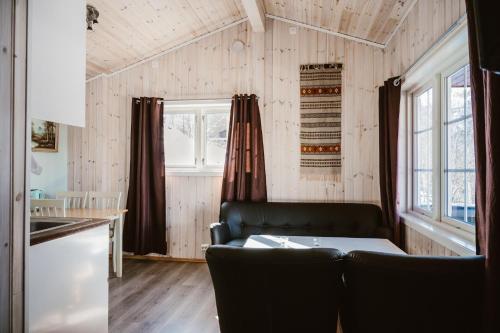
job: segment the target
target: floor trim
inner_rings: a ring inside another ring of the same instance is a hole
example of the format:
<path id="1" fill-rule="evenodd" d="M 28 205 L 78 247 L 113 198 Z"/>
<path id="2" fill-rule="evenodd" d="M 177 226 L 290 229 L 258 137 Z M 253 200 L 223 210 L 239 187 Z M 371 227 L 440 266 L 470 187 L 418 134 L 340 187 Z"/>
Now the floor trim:
<path id="1" fill-rule="evenodd" d="M 122 258 L 127 259 L 143 260 L 156 261 L 178 262 L 200 263 L 206 263 L 206 259 L 190 258 L 176 258 L 167 256 L 151 255 L 128 255 L 124 254 Z"/>

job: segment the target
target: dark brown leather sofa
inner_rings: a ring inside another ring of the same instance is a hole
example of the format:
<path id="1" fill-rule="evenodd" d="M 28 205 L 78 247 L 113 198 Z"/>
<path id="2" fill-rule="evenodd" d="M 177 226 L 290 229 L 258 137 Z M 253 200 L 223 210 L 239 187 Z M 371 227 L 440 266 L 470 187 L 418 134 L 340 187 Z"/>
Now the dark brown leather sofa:
<path id="1" fill-rule="evenodd" d="M 343 333 L 481 333 L 483 317 L 484 269 L 485 262 L 483 256 L 460 257 L 431 257 L 387 254 L 363 251 L 352 251 L 344 257 L 344 273 L 343 278 L 345 285 L 344 300 L 341 306 Z"/>
<path id="2" fill-rule="evenodd" d="M 252 249 L 218 245 L 209 247 L 206 253 L 206 257 L 214 286 L 221 333 L 335 333 L 342 290 L 342 254 L 339 250 L 317 248 L 296 250 L 291 252 L 286 249 Z"/>
<path id="3" fill-rule="evenodd" d="M 483 333 L 484 256 L 460 257 L 426 257 L 388 254 L 355 250 L 345 255 L 334 249 L 292 249 L 282 248 L 260 249 L 225 246 L 210 246 L 205 254 L 214 286 L 221 333 L 255 333 L 336 332 L 337 316 L 339 309 L 343 333 Z"/>
<path id="4" fill-rule="evenodd" d="M 242 246 L 250 235 L 267 234 L 275 235 L 304 236 L 383 238 L 391 239 L 391 230 L 383 224 L 381 209 L 377 205 L 361 203 L 308 203 L 286 202 L 256 203 L 226 202 L 221 207 L 220 222 L 211 225 L 211 239 L 213 245 L 220 244 L 235 246 Z"/>

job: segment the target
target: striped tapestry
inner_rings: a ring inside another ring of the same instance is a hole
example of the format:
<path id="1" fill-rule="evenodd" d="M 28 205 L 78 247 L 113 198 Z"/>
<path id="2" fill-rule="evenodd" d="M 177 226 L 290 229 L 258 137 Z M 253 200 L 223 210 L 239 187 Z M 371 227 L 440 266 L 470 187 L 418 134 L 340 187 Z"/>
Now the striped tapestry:
<path id="1" fill-rule="evenodd" d="M 301 173 L 308 175 L 328 175 L 339 176 L 341 171 L 341 99 L 342 83 L 341 76 L 342 64 L 328 64 L 300 65 L 300 105 L 301 127 L 300 133 L 301 155 Z"/>

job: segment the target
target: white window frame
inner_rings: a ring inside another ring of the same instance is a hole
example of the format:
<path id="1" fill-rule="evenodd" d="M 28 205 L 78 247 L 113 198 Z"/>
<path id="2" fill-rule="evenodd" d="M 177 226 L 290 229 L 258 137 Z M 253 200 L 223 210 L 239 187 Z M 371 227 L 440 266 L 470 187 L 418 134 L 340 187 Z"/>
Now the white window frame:
<path id="1" fill-rule="evenodd" d="M 411 153 L 411 159 L 408 164 L 411 166 L 409 178 L 409 183 L 411 190 L 410 203 L 412 211 L 413 211 L 424 216 L 431 217 L 433 216 L 433 211 L 435 208 L 435 187 L 433 182 L 433 210 L 429 211 L 420 208 L 415 205 L 416 191 L 417 189 L 415 185 L 416 180 L 415 177 L 415 171 L 416 155 L 414 137 L 415 139 L 415 130 L 414 125 L 415 125 L 417 97 L 431 88 L 433 99 L 432 104 L 433 110 L 432 114 L 434 115 L 434 111 L 435 93 L 432 81 L 429 81 L 411 92 L 411 118 L 409 126 L 411 147 L 410 151 Z M 434 176 L 435 147 L 433 145 L 433 156 L 432 175 Z M 433 118 L 431 129 L 434 137 L 436 129 L 436 125 Z"/>
<path id="2" fill-rule="evenodd" d="M 207 138 L 206 136 L 207 132 L 206 125 L 207 127 L 206 114 L 226 113 L 230 115 L 231 99 L 217 99 L 215 100 L 186 100 L 164 101 L 164 114 L 195 114 L 195 163 L 188 165 L 168 165 L 168 156 L 165 156 L 165 166 L 167 175 L 178 176 L 222 176 L 224 166 L 216 165 L 209 165 L 206 163 L 207 159 L 206 152 Z"/>
<path id="3" fill-rule="evenodd" d="M 442 150 L 441 159 L 441 166 L 440 173 L 441 187 L 443 190 L 440 198 L 441 212 L 440 216 L 442 221 L 454 227 L 460 228 L 470 232 L 474 232 L 475 227 L 465 222 L 460 221 L 447 216 L 446 213 L 447 198 L 446 196 L 447 186 L 445 170 L 447 165 L 446 155 L 447 143 L 447 133 L 445 129 L 446 125 L 447 115 L 448 96 L 447 81 L 448 78 L 461 68 L 465 66 L 469 63 L 469 59 L 468 58 L 462 59 L 442 72 L 441 77 L 441 89 L 442 93 L 441 104 L 441 143 Z M 462 119 L 468 119 L 468 115 Z M 465 183 L 465 192 L 467 187 Z"/>
<path id="4" fill-rule="evenodd" d="M 447 141 L 445 127 L 445 122 L 447 114 L 447 78 L 469 62 L 468 57 L 464 57 L 445 68 L 431 74 L 431 80 L 417 86 L 409 91 L 408 116 L 408 131 L 409 131 L 407 148 L 409 152 L 408 157 L 410 158 L 408 172 L 408 211 L 413 214 L 428 220 L 446 224 L 451 227 L 460 229 L 470 233 L 474 233 L 475 227 L 464 222 L 446 216 L 446 178 L 445 174 L 446 162 L 446 146 Z M 416 96 L 430 88 L 433 90 L 433 104 L 432 108 L 433 112 L 433 144 L 432 148 L 433 164 L 433 207 L 432 212 L 420 209 L 414 205 L 415 196 L 414 169 L 415 158 L 414 127 L 416 104 Z"/>
<path id="5" fill-rule="evenodd" d="M 407 160 L 402 164 L 406 166 L 402 174 L 406 177 L 400 184 L 400 194 L 404 196 L 403 203 L 401 207 L 402 212 L 413 216 L 427 223 L 438 225 L 444 229 L 451 231 L 455 230 L 457 235 L 468 235 L 465 237 L 473 242 L 475 227 L 466 223 L 452 219 L 446 216 L 445 202 L 446 198 L 445 189 L 446 182 L 444 172 L 446 155 L 446 143 L 444 121 L 446 117 L 446 102 L 447 96 L 446 79 L 457 70 L 468 63 L 468 50 L 467 25 L 463 23 L 415 63 L 405 76 L 402 86 L 404 126 L 406 130 L 406 141 L 402 146 L 405 151 L 402 155 Z M 432 214 L 413 206 L 414 200 L 414 170 L 413 166 L 414 160 L 413 124 L 414 110 L 414 96 L 432 87 L 433 91 L 433 198 L 433 207 Z"/>

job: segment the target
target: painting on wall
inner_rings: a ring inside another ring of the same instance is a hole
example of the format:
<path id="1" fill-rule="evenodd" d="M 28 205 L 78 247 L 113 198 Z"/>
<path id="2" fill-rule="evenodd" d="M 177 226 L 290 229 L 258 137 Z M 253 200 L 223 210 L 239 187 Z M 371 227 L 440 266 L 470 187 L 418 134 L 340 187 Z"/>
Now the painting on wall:
<path id="1" fill-rule="evenodd" d="M 58 145 L 59 127 L 57 123 L 48 121 L 40 120 L 33 119 L 31 127 L 32 145 L 32 152 L 58 152 Z"/>

